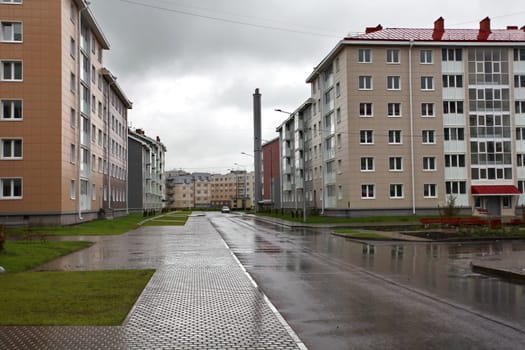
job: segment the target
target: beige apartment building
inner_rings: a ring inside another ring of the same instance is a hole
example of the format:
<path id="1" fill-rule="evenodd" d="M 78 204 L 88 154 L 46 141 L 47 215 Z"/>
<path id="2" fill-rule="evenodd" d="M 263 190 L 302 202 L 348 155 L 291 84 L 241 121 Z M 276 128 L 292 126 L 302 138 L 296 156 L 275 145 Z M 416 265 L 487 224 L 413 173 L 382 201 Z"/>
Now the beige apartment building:
<path id="1" fill-rule="evenodd" d="M 111 205 L 113 215 L 118 215 L 127 212 L 127 112 L 132 106 L 113 76 L 103 65 L 103 51 L 109 49 L 109 43 L 84 0 L 42 0 L 38 1 L 0 0 L 0 62 L 1 66 L 0 89 L 1 114 L 0 119 L 0 221 L 10 223 L 51 224 L 70 224 L 95 218 Z"/>
<path id="2" fill-rule="evenodd" d="M 503 29 L 491 29 L 490 18 L 484 18 L 477 29 L 447 29 L 443 18 L 439 18 L 430 29 L 370 27 L 364 34 L 346 37 L 322 60 L 306 80 L 311 86 L 311 97 L 279 128 L 281 141 L 283 202 L 300 201 L 300 197 L 289 197 L 305 188 L 304 199 L 325 214 L 354 216 L 411 213 L 419 214 L 435 213 L 452 199 L 468 214 L 514 215 L 517 208 L 525 202 L 522 192 L 525 186 L 525 27 L 509 26 Z"/>

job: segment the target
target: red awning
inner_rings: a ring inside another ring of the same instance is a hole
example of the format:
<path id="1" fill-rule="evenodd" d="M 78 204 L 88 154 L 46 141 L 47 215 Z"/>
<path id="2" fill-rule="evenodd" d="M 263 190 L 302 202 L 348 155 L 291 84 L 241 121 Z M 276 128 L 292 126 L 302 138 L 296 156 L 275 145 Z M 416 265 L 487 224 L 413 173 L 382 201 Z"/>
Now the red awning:
<path id="1" fill-rule="evenodd" d="M 479 195 L 477 196 L 484 195 L 492 196 L 499 195 L 521 195 L 521 191 L 517 187 L 513 185 L 477 185 L 475 186 L 471 186 L 472 195 Z"/>

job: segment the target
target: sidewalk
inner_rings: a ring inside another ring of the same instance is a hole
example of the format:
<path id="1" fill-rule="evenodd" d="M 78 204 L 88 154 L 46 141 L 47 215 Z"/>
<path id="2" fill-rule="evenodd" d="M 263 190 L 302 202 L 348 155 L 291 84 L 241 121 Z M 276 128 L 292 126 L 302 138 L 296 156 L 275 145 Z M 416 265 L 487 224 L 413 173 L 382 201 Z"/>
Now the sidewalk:
<path id="1" fill-rule="evenodd" d="M 122 326 L 108 327 L 0 327 L 0 349 L 211 349 L 307 349 L 302 343 L 241 266 L 207 218 L 202 217 L 190 217 L 185 227 L 144 227 L 122 236 L 103 238 L 90 248 L 57 260 L 42 267 L 48 269 L 85 270 L 123 268 L 157 268 L 155 273 Z M 108 254 L 109 258 L 104 258 L 104 253 Z"/>

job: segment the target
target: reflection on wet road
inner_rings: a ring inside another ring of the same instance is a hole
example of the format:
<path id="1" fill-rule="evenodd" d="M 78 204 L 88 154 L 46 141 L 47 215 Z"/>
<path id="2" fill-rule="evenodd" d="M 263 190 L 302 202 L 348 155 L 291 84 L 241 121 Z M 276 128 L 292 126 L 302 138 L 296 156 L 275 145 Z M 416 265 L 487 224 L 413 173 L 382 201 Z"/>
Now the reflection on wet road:
<path id="1" fill-rule="evenodd" d="M 473 273 L 470 266 L 471 259 L 506 254 L 519 254 L 525 250 L 525 243 L 513 241 L 482 243 L 400 243 L 384 242 L 369 244 L 357 242 L 316 230 L 293 230 L 253 221 L 236 215 L 208 214 L 211 220 L 235 254 L 310 349 L 444 349 L 521 349 L 525 340 L 525 290 L 523 286 Z"/>

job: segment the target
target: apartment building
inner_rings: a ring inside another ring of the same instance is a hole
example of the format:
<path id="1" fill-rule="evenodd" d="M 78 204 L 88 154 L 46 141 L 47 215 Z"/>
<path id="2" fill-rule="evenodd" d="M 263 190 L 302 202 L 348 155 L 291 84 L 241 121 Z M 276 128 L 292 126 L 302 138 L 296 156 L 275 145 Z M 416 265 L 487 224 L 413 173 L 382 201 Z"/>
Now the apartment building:
<path id="1" fill-rule="evenodd" d="M 44 0 L 38 1 L 0 0 L 0 62 L 1 66 L 0 87 L 0 220 L 5 223 L 48 224 L 71 224 L 95 218 L 111 205 L 124 211 L 127 201 L 125 187 L 127 179 L 127 112 L 132 106 L 112 74 L 103 64 L 103 51 L 109 49 L 109 43 L 96 21 L 85 0 Z M 108 189 L 112 181 L 113 193 Z"/>
<path id="2" fill-rule="evenodd" d="M 212 179 L 211 194 L 212 192 L 211 202 L 212 206 L 229 206 L 233 209 L 250 209 L 254 206 L 255 182 L 255 177 L 254 172 L 248 172 L 245 170 L 232 170 L 227 174 L 213 174 Z"/>
<path id="3" fill-rule="evenodd" d="M 129 211 L 135 212 L 152 211 L 161 211 L 165 206 L 166 196 L 166 192 L 164 176 L 165 166 L 165 156 L 166 148 L 159 137 L 153 138 L 146 136 L 144 130 L 140 129 L 133 130 L 128 129 L 128 151 L 127 155 L 128 163 L 128 185 Z"/>
<path id="4" fill-rule="evenodd" d="M 468 214 L 514 215 L 517 207 L 525 203 L 522 193 L 525 185 L 525 27 L 509 26 L 503 29 L 491 29 L 490 18 L 484 18 L 477 29 L 447 29 L 443 18 L 439 18 L 429 29 L 369 27 L 364 34 L 346 37 L 338 43 L 318 65 L 306 80 L 311 86 L 310 115 L 302 120 L 297 110 L 281 127 L 283 187 L 283 203 L 302 187 L 291 171 L 293 152 L 297 153 L 292 133 L 304 132 L 305 178 L 306 198 L 328 215 L 347 215 L 422 214 L 435 213 L 452 199 Z"/>
<path id="5" fill-rule="evenodd" d="M 265 205 L 275 208 L 281 208 L 281 191 L 280 186 L 281 182 L 280 169 L 280 139 L 276 138 L 267 142 L 262 145 L 262 198 Z"/>
<path id="6" fill-rule="evenodd" d="M 182 170 L 170 171 L 166 173 L 167 199 L 169 207 L 174 209 L 189 208 L 209 208 L 211 205 L 211 187 L 212 181 L 211 174 L 202 172 L 189 173 Z"/>

